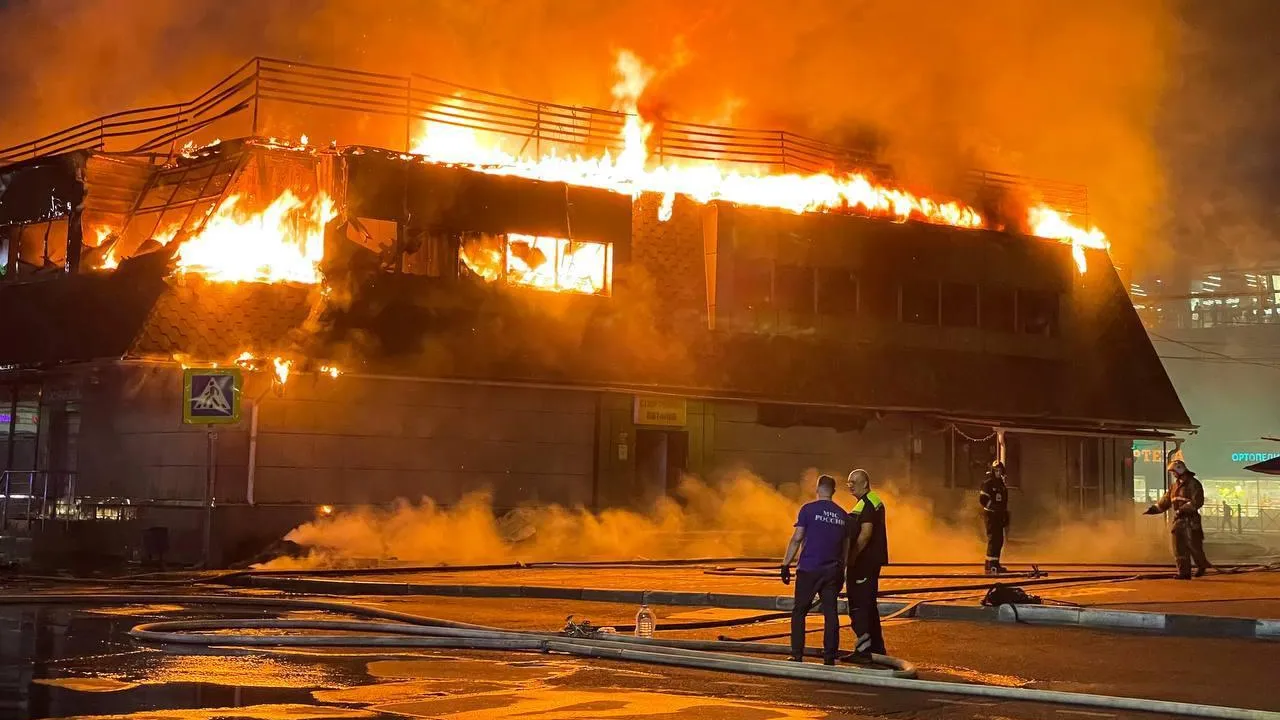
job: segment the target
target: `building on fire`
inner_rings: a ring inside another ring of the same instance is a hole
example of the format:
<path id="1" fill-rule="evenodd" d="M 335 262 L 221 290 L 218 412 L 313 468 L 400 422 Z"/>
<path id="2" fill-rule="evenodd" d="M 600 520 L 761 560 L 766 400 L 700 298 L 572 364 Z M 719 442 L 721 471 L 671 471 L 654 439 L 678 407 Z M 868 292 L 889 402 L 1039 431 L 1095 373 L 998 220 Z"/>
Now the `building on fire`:
<path id="1" fill-rule="evenodd" d="M 137 548 L 144 528 L 167 527 L 178 556 L 198 556 L 209 500 L 213 552 L 224 559 L 261 547 L 326 506 L 340 507 L 432 498 L 446 504 L 473 490 L 488 489 L 499 509 L 530 502 L 590 507 L 640 506 L 674 492 L 685 472 L 708 477 L 743 467 L 774 483 L 795 482 L 810 468 L 841 472 L 857 465 L 957 512 L 997 453 L 1006 459 L 1025 515 L 1130 514 L 1134 439 L 1164 440 L 1192 426 L 1105 251 L 971 225 L 962 214 L 931 222 L 880 212 L 797 212 L 774 194 L 759 202 L 698 198 L 682 192 L 618 192 L 610 180 L 531 175 L 494 161 L 415 154 L 414 123 L 435 122 L 446 139 L 459 126 L 514 135 L 522 152 L 545 157 L 548 147 L 608 150 L 622 127 L 618 115 L 480 95 L 463 103 L 428 79 L 397 79 L 258 59 L 191 103 L 103 120 L 0 152 L 0 317 L 0 452 L 8 529 L 39 529 L 49 548 Z M 854 154 L 782 133 L 776 149 L 736 157 L 744 131 L 667 124 L 649 144 L 650 161 L 756 162 L 770 170 L 815 173 L 866 162 Z M 239 421 L 214 428 L 184 422 L 184 366 L 242 367 Z M 272 139 L 303 132 L 339 140 L 318 146 Z M 404 100 L 379 101 L 396 82 L 403 82 Z M 525 137 L 505 127 L 528 121 Z"/>

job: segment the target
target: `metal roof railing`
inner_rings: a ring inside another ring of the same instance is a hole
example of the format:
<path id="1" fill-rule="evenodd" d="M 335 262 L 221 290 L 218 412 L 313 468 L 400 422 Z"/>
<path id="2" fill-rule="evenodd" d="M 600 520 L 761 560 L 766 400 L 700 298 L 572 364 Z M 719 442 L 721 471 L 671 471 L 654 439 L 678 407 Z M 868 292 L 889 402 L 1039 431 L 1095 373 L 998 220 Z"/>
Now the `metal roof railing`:
<path id="1" fill-rule="evenodd" d="M 418 74 L 393 75 L 259 57 L 252 59 L 190 101 L 112 113 L 27 142 L 0 149 L 0 166 L 76 150 L 177 153 L 178 146 L 209 127 L 228 119 L 247 120 L 245 131 L 254 136 L 269 134 L 271 125 L 265 111 L 274 103 L 383 117 L 403 124 L 403 137 L 397 141 L 403 151 L 411 151 L 415 132 L 426 122 L 480 131 L 517 145 L 516 155 L 535 158 L 552 148 L 577 152 L 587 156 L 619 152 L 626 116 L 619 112 L 536 101 L 462 85 Z M 866 172 L 884 181 L 892 179 L 892 170 L 869 153 L 782 130 L 757 130 L 663 120 L 655 121 L 648 148 L 658 161 L 706 161 L 745 166 L 773 173 Z M 1083 186 L 976 170 L 970 179 L 981 187 L 1005 190 L 1015 187 L 1072 216 L 1088 216 L 1087 193 Z M 359 122 L 344 128 L 344 144 L 387 144 L 385 134 L 372 141 L 363 137 Z"/>

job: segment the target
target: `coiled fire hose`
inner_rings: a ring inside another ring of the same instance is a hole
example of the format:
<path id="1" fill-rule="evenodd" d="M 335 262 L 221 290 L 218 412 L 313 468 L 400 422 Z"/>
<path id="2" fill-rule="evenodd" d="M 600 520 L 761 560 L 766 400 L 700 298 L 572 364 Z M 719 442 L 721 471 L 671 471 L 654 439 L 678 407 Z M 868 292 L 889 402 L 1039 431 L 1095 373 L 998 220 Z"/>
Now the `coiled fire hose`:
<path id="1" fill-rule="evenodd" d="M 719 671 L 1026 702 L 1036 702 L 1234 720 L 1280 720 L 1278 712 L 1147 699 L 914 679 L 915 667 L 904 661 L 879 655 L 874 659 L 885 668 L 837 667 L 762 659 L 719 652 L 786 653 L 786 646 L 692 640 L 649 640 L 612 635 L 579 639 L 555 634 L 505 630 L 425 617 L 342 602 L 308 599 L 215 595 L 66 593 L 58 594 L 28 593 L 0 596 L 0 605 L 62 604 L 95 605 L 172 604 L 293 610 L 322 610 L 381 621 L 257 619 L 170 621 L 140 624 L 129 633 L 143 642 L 213 646 L 275 647 L 302 646 L 412 648 L 487 649 L 546 652 Z M 264 635 L 261 629 L 355 631 L 365 635 Z M 258 632 L 231 634 L 212 632 L 238 629 Z"/>

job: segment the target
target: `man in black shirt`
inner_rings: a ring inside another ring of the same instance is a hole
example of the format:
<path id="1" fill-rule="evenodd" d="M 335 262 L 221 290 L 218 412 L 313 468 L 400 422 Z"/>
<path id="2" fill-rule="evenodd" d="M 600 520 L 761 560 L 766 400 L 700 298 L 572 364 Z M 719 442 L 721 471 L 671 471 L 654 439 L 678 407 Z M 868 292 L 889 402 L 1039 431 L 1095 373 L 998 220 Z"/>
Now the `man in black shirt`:
<path id="1" fill-rule="evenodd" d="M 879 571 L 888 562 L 885 505 L 879 495 L 870 489 L 870 478 L 866 470 L 857 469 L 848 474 L 847 487 L 858 500 L 850 513 L 850 542 L 846 583 L 847 602 L 856 639 L 855 651 L 847 657 L 855 662 L 870 663 L 872 653 L 886 654 L 877 602 Z"/>
<path id="2" fill-rule="evenodd" d="M 1000 563 L 1000 557 L 1005 539 L 1006 530 L 1009 524 L 1008 495 L 1004 463 L 996 459 L 992 464 L 981 487 L 979 498 L 983 511 L 987 543 L 985 567 L 986 574 L 994 575 L 1007 571 Z"/>

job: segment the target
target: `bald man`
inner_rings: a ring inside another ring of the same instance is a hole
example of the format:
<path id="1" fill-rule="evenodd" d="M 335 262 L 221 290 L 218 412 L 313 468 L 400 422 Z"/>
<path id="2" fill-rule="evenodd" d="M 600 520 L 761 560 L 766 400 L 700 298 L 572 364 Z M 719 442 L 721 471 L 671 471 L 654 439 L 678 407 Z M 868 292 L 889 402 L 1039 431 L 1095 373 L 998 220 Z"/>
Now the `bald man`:
<path id="1" fill-rule="evenodd" d="M 848 606 L 855 635 L 855 651 L 846 657 L 854 662 L 871 663 L 873 654 L 886 654 L 878 609 L 878 581 L 881 569 L 888 561 L 885 505 L 879 495 L 871 490 L 870 474 L 862 469 L 854 469 L 847 478 L 847 487 L 857 500 L 850 514 L 850 545 L 847 566 L 846 590 Z"/>

